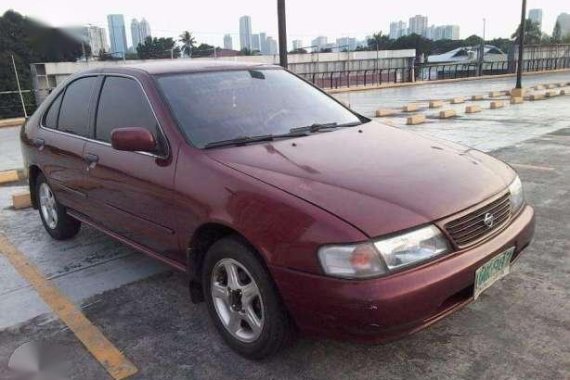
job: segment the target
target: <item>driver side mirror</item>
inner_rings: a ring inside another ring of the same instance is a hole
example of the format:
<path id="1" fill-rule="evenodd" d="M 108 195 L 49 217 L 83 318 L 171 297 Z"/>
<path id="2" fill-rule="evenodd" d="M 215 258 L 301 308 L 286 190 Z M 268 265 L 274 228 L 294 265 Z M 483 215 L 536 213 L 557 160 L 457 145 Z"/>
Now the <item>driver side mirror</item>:
<path id="1" fill-rule="evenodd" d="M 114 129 L 111 133 L 111 144 L 114 149 L 121 151 L 139 151 L 152 153 L 156 151 L 157 144 L 154 136 L 147 129 L 136 127 L 130 127 L 126 128 L 122 128 Z"/>

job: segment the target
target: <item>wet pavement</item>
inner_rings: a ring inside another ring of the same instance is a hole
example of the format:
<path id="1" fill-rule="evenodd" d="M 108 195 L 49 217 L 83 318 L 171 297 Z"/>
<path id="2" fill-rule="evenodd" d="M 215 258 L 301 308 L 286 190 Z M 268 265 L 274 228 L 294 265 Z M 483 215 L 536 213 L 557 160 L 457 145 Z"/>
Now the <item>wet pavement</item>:
<path id="1" fill-rule="evenodd" d="M 570 378 L 570 240 L 570 167 L 570 96 L 544 100 L 444 121 L 431 121 L 423 126 L 409 127 L 402 125 L 403 117 L 390 118 L 395 125 L 474 146 L 516 166 L 523 180 L 528 201 L 535 206 L 537 217 L 536 239 L 514 267 L 512 273 L 484 293 L 478 301 L 428 329 L 405 339 L 385 345 L 365 346 L 341 342 L 302 338 L 275 358 L 259 363 L 243 359 L 227 348 L 210 322 L 204 304 L 190 304 L 185 277 L 85 226 L 77 237 L 67 242 L 53 242 L 44 231 L 36 210 L 17 211 L 8 207 L 10 194 L 22 190 L 24 183 L 0 187 L 0 230 L 45 276 L 82 309 L 84 313 L 139 369 L 136 379 L 251 379 L 260 378 L 345 379 L 375 378 L 558 379 Z M 66 372 L 71 379 L 106 379 L 108 375 L 62 322 L 55 318 L 37 294 L 0 254 L 0 379 L 15 375 L 7 369 L 8 359 L 14 350 L 27 341 L 43 341 L 60 349 L 66 364 Z M 365 113 L 366 102 L 358 103 L 351 97 L 352 107 Z M 0 140 L 0 160 L 4 162 L 5 140 Z M 394 96 L 383 92 L 376 98 Z M 419 91 L 430 91 L 425 87 L 414 87 Z M 486 87 L 472 93 L 488 92 Z M 419 100 L 426 94 L 414 94 Z M 450 94 L 455 90 L 440 88 Z M 365 93 L 352 93 L 363 98 Z"/>

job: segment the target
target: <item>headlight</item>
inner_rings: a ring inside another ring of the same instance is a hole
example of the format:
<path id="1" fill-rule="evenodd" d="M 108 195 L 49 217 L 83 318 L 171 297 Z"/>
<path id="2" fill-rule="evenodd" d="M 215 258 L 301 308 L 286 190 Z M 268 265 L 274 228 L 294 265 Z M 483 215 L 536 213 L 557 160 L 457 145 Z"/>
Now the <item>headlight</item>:
<path id="1" fill-rule="evenodd" d="M 520 210 L 520 209 L 524 204 L 524 194 L 522 184 L 518 175 L 509 187 L 511 209 L 513 214 Z"/>
<path id="2" fill-rule="evenodd" d="M 375 246 L 382 256 L 389 270 L 394 270 L 431 259 L 437 256 L 450 252 L 451 249 L 448 241 L 436 226 L 428 226 L 375 242 Z"/>
<path id="3" fill-rule="evenodd" d="M 354 245 L 325 246 L 320 249 L 318 253 L 321 264 L 326 274 L 337 277 L 346 278 L 362 278 L 377 277 L 398 269 L 432 259 L 437 256 L 450 252 L 451 248 L 447 240 L 436 226 L 432 225 L 373 242 Z"/>

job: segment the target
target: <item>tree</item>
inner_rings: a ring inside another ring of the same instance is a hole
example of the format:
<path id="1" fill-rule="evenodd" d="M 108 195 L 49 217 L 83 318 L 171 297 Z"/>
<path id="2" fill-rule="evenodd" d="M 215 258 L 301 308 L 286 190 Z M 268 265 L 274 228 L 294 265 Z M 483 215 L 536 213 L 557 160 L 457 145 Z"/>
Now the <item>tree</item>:
<path id="1" fill-rule="evenodd" d="M 431 54 L 432 48 L 432 41 L 414 33 L 414 34 L 403 36 L 392 42 L 391 49 L 416 49 L 416 59 L 419 60 L 423 56 L 427 56 Z"/>
<path id="2" fill-rule="evenodd" d="M 144 42 L 137 46 L 137 51 L 139 58 L 144 59 L 160 59 L 165 58 L 178 57 L 181 51 L 180 48 L 175 46 L 175 41 L 171 38 L 157 38 L 147 37 Z"/>
<path id="3" fill-rule="evenodd" d="M 373 34 L 372 37 L 367 40 L 367 49 L 372 51 L 381 50 L 385 50 L 390 49 L 391 41 L 389 37 L 390 36 L 383 35 L 381 31 L 378 32 Z"/>
<path id="4" fill-rule="evenodd" d="M 292 50 L 288 53 L 291 54 L 306 54 L 309 52 L 305 49 L 303 48 L 300 48 Z"/>
<path id="5" fill-rule="evenodd" d="M 255 52 L 252 50 L 246 47 L 245 47 L 240 50 L 240 55 L 243 56 L 251 56 L 255 55 Z"/>
<path id="6" fill-rule="evenodd" d="M 182 50 L 182 54 L 186 56 L 191 57 L 192 55 L 192 51 L 195 46 L 196 42 L 195 38 L 192 34 L 192 33 L 188 31 L 184 31 L 179 37 L 180 37 L 179 41 L 183 44 Z"/>
<path id="7" fill-rule="evenodd" d="M 560 23 L 557 21 L 553 31 L 552 38 L 552 42 L 556 43 L 560 43 L 562 39 L 562 35 Z"/>
<path id="8" fill-rule="evenodd" d="M 541 42 L 542 38 L 542 34 L 540 26 L 538 23 L 536 23 L 529 19 L 527 19 L 525 25 L 525 29 L 524 38 L 525 44 L 537 44 Z M 512 35 L 510 39 L 514 39 L 515 43 L 519 42 L 521 26 L 520 27 L 520 23 L 517 29 Z"/>
<path id="9" fill-rule="evenodd" d="M 80 43 L 58 29 L 43 25 L 16 12 L 8 10 L 0 18 L 0 90 L 8 91 L 17 89 L 12 63 L 13 54 L 22 88 L 26 90 L 32 89 L 32 82 L 30 64 L 36 62 L 50 62 L 75 61 L 84 54 Z M 15 95 L 0 95 L 0 118 L 23 116 L 19 96 Z M 28 112 L 32 112 L 35 108 L 35 99 L 32 93 L 23 93 Z"/>
<path id="10" fill-rule="evenodd" d="M 201 43 L 200 45 L 193 50 L 193 56 L 196 57 L 209 57 L 213 55 L 214 55 L 214 49 L 220 50 L 219 49 L 221 48 L 217 47 L 216 49 L 213 45 L 210 45 L 205 43 Z"/>

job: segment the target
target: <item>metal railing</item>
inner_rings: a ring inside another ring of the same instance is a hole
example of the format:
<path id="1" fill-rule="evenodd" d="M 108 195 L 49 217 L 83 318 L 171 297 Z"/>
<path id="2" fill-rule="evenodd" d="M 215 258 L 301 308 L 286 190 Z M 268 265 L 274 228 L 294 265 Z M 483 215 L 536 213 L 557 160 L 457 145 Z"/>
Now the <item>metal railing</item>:
<path id="1" fill-rule="evenodd" d="M 308 81 L 322 88 L 329 89 L 348 88 L 352 86 L 379 86 L 385 84 L 421 81 L 432 81 L 446 79 L 454 79 L 475 77 L 479 76 L 479 62 L 467 62 L 465 63 L 423 64 L 409 67 L 374 69 L 362 69 L 358 70 L 310 73 L 303 73 L 297 74 Z M 530 72 L 545 71 L 570 68 L 570 56 L 568 57 L 532 59 L 523 61 L 523 71 Z M 482 76 L 491 76 L 517 72 L 518 61 L 495 61 L 493 62 L 484 62 L 481 70 Z"/>

